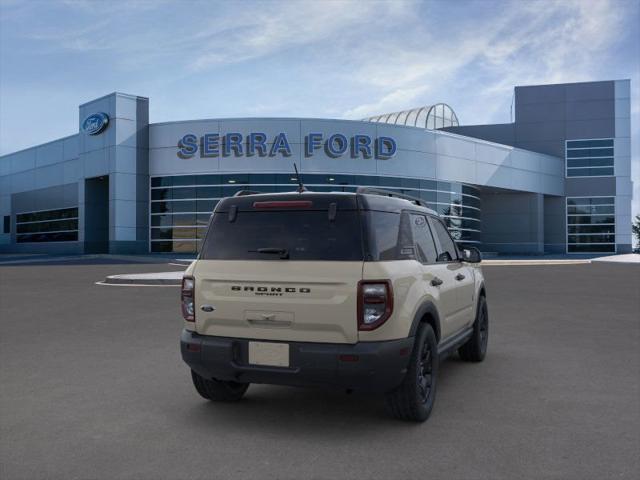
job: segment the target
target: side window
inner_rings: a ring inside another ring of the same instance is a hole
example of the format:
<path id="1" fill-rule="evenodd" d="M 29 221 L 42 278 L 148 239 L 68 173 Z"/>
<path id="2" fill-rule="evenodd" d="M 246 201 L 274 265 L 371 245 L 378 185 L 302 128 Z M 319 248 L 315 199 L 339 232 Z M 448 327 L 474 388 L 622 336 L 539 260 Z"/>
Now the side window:
<path id="1" fill-rule="evenodd" d="M 431 226 L 434 236 L 437 240 L 438 254 L 438 261 L 445 262 L 457 260 L 458 256 L 455 244 L 446 228 L 440 220 L 430 217 L 429 218 L 429 222 Z"/>
<path id="2" fill-rule="evenodd" d="M 6 216 L 4 216 L 3 225 L 3 233 L 10 233 L 10 218 L 12 218 L 8 215 Z"/>
<path id="3" fill-rule="evenodd" d="M 437 253 L 433 238 L 426 218 L 424 215 L 414 214 L 410 214 L 411 223 L 411 227 L 413 238 L 417 251 L 418 259 L 423 263 L 434 263 L 437 257 Z"/>
<path id="4" fill-rule="evenodd" d="M 406 260 L 415 258 L 415 249 L 413 243 L 411 231 L 411 222 L 410 215 L 405 212 L 401 214 L 388 212 L 376 211 L 364 211 L 363 216 L 368 247 L 368 258 L 373 261 Z"/>
<path id="5" fill-rule="evenodd" d="M 373 211 L 366 211 L 364 214 L 366 222 L 368 235 L 369 253 L 371 260 L 376 261 L 395 260 L 397 256 L 397 246 L 400 229 L 400 215 L 396 213 Z"/>

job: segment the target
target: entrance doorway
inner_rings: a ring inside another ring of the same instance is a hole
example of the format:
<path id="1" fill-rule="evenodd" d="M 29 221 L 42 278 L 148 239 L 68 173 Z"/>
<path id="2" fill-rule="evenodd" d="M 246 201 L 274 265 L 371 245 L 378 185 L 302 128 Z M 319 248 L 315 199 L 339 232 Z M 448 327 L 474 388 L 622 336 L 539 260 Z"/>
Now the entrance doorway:
<path id="1" fill-rule="evenodd" d="M 109 253 L 109 177 L 106 175 L 85 180 L 85 198 L 84 231 L 85 253 Z"/>

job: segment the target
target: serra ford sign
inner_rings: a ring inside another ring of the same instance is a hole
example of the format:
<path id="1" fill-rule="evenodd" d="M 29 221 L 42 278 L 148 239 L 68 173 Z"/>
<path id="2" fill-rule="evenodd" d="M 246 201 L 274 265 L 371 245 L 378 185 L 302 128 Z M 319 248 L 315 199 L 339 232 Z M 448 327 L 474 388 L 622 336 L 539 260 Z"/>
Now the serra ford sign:
<path id="1" fill-rule="evenodd" d="M 265 133 L 255 132 L 244 136 L 239 133 L 228 133 L 224 134 L 208 133 L 199 137 L 194 134 L 188 133 L 179 140 L 177 155 L 181 158 L 190 158 L 199 153 L 199 157 L 236 156 L 247 156 L 272 157 L 278 155 L 289 156 L 293 154 L 286 133 L 279 133 L 269 139 Z M 321 133 L 309 133 L 304 138 L 304 157 L 311 157 L 319 150 L 323 150 L 327 156 L 335 158 L 348 154 L 353 158 L 364 158 L 389 159 L 395 155 L 397 148 L 394 138 L 381 136 L 373 138 L 368 135 L 357 134 L 350 137 L 337 133 L 326 137 Z"/>

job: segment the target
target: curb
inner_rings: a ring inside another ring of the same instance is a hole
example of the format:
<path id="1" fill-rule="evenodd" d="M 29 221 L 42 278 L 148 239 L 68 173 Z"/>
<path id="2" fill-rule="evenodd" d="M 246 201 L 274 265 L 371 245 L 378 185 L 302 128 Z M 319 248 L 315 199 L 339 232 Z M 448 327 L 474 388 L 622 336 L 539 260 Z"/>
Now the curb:
<path id="1" fill-rule="evenodd" d="M 540 266 L 563 265 L 571 265 L 588 264 L 592 261 L 588 259 L 582 259 L 580 260 L 484 260 L 481 262 L 481 266 Z"/>
<path id="2" fill-rule="evenodd" d="M 108 276 L 101 282 L 97 282 L 98 284 L 109 285 L 126 285 L 133 286 L 137 285 L 144 286 L 181 286 L 182 281 L 181 277 L 184 272 L 180 271 L 180 277 L 171 278 L 163 277 L 145 277 L 141 275 L 112 275 Z"/>

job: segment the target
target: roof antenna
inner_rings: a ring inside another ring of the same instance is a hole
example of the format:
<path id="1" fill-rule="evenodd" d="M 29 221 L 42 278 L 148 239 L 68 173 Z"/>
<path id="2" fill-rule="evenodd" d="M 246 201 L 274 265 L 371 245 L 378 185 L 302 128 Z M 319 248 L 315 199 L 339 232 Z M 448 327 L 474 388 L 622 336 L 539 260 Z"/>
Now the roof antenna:
<path id="1" fill-rule="evenodd" d="M 298 182 L 298 187 L 297 191 L 298 193 L 302 193 L 308 191 L 304 185 L 303 184 L 302 179 L 298 171 L 298 169 L 296 164 L 294 161 L 293 165 L 295 170 L 296 176 L 296 178 Z"/>

